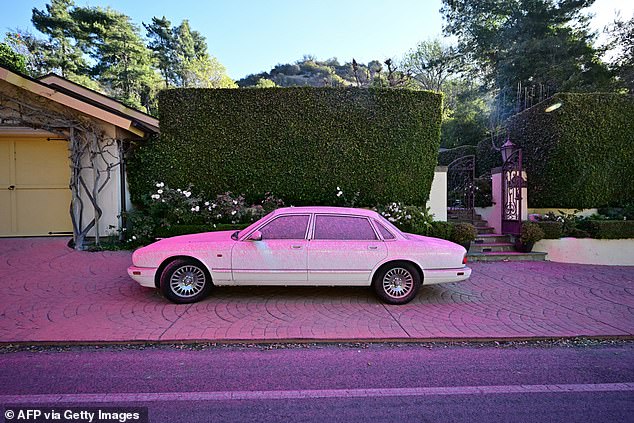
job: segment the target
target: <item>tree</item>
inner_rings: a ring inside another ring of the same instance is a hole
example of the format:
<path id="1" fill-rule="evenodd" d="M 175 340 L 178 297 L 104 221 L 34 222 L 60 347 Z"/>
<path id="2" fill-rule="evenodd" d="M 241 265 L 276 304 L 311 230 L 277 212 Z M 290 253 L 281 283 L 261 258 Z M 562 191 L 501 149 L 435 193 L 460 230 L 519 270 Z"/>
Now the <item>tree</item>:
<path id="1" fill-rule="evenodd" d="M 25 57 L 13 51 L 13 49 L 8 45 L 4 43 L 0 43 L 0 66 L 4 67 L 12 71 L 25 74 L 27 73 Z"/>
<path id="2" fill-rule="evenodd" d="M 459 38 L 459 52 L 470 62 L 476 64 L 481 75 L 491 88 L 499 90 L 504 113 L 521 110 L 524 106 L 531 105 L 534 98 L 561 91 L 588 91 L 610 89 L 611 76 L 607 68 L 599 59 L 599 53 L 592 45 L 593 35 L 588 28 L 588 19 L 581 14 L 582 9 L 591 5 L 595 0 L 443 0 L 442 12 L 446 22 L 444 31 Z"/>
<path id="3" fill-rule="evenodd" d="M 175 37 L 170 21 L 163 16 L 162 18 L 152 17 L 152 24 L 143 24 L 147 32 L 147 36 L 149 39 L 148 47 L 153 51 L 157 66 L 162 76 L 167 89 L 170 85 L 176 85 L 175 60 L 175 54 L 174 49 Z"/>
<path id="4" fill-rule="evenodd" d="M 43 49 L 43 61 L 49 72 L 55 72 L 65 77 L 84 73 L 87 65 L 80 49 L 74 41 L 77 37 L 78 32 L 77 23 L 70 14 L 74 5 L 73 0 L 51 0 L 51 4 L 47 5 L 44 11 L 33 7 L 32 14 L 32 23 L 38 31 L 48 36 L 48 44 L 39 43 L 38 48 Z"/>
<path id="5" fill-rule="evenodd" d="M 463 145 L 475 145 L 487 136 L 490 110 L 490 96 L 482 90 L 480 85 L 466 78 L 453 78 L 443 83 L 443 91 L 445 95 L 443 119 L 441 127 L 441 147 L 451 148 Z"/>
<path id="6" fill-rule="evenodd" d="M 26 30 L 15 29 L 5 34 L 4 42 L 11 47 L 14 52 L 21 55 L 25 58 L 26 74 L 37 77 L 50 71 L 46 62 L 45 52 L 49 50 L 47 42 L 38 38 Z"/>
<path id="7" fill-rule="evenodd" d="M 608 34 L 612 37 L 609 46 L 617 51 L 611 65 L 618 75 L 619 81 L 624 87 L 628 89 L 630 94 L 634 94 L 634 14 L 627 22 L 622 19 L 617 19 L 608 29 Z"/>
<path id="8" fill-rule="evenodd" d="M 466 74 L 456 47 L 445 45 L 439 38 L 421 42 L 405 55 L 402 66 L 411 74 L 412 81 L 418 89 L 422 89 L 440 92 L 444 93 L 443 110 L 443 117 L 441 129 L 441 147 L 452 148 L 466 144 L 475 145 L 486 136 L 489 108 L 486 98 L 486 93 L 481 90 L 481 82 Z"/>
<path id="9" fill-rule="evenodd" d="M 257 82 L 255 86 L 255 88 L 273 88 L 278 87 L 275 83 L 269 79 L 264 78 L 260 78 Z"/>
<path id="10" fill-rule="evenodd" d="M 121 101 L 133 107 L 139 108 L 145 107 L 149 112 L 152 107 L 150 103 L 150 87 L 157 84 L 158 77 L 152 68 L 153 62 L 150 52 L 146 47 L 140 35 L 138 26 L 134 25 L 129 17 L 111 9 L 103 9 L 99 7 L 75 7 L 71 12 L 71 16 L 78 26 L 79 44 L 83 51 L 91 57 L 95 63 L 91 68 L 91 74 Z"/>
<path id="11" fill-rule="evenodd" d="M 183 20 L 181 24 L 173 30 L 174 48 L 175 61 L 174 70 L 178 86 L 183 87 L 214 88 L 233 88 L 237 87 L 234 81 L 226 75 L 226 70 L 222 64 L 214 57 L 209 56 L 205 38 L 198 32 L 191 29 L 188 20 Z"/>
<path id="12" fill-rule="evenodd" d="M 438 38 L 433 40 L 420 42 L 416 47 L 408 52 L 403 60 L 403 67 L 409 71 L 417 85 L 426 90 L 438 91 L 442 91 L 445 84 L 448 79 L 459 71 L 459 63 L 455 48 L 444 45 Z"/>

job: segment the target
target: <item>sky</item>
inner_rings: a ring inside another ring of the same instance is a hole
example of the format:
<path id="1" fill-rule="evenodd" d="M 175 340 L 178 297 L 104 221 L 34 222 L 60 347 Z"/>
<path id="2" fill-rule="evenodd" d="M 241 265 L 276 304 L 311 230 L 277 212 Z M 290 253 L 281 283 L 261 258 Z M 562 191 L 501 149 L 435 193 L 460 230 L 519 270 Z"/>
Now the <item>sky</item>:
<path id="1" fill-rule="evenodd" d="M 321 60 L 337 57 L 341 63 L 355 59 L 359 62 L 365 63 L 371 60 L 399 59 L 419 42 L 442 36 L 441 0 L 223 0 L 75 0 L 75 4 L 81 6 L 108 6 L 129 16 L 138 25 L 150 22 L 153 16 L 165 16 L 176 26 L 184 19 L 188 19 L 192 28 L 206 36 L 210 54 L 216 57 L 227 69 L 228 76 L 238 80 L 246 75 L 269 70 L 279 63 L 292 63 L 309 54 Z M 17 28 L 35 31 L 30 21 L 32 8 L 44 9 L 47 0 L 0 0 L 0 33 Z M 592 24 L 593 29 L 599 30 L 614 19 L 617 10 L 623 17 L 628 18 L 634 14 L 634 0 L 598 0 L 588 11 L 595 14 Z"/>

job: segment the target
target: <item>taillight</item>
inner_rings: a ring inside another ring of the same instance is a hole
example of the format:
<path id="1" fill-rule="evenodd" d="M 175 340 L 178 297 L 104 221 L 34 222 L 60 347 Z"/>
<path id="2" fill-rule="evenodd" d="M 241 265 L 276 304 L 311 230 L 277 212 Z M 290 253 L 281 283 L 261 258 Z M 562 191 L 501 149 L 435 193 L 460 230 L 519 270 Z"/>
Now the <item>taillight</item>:
<path id="1" fill-rule="evenodd" d="M 466 265 L 467 263 L 467 255 L 465 254 L 462 261 L 463 265 Z"/>

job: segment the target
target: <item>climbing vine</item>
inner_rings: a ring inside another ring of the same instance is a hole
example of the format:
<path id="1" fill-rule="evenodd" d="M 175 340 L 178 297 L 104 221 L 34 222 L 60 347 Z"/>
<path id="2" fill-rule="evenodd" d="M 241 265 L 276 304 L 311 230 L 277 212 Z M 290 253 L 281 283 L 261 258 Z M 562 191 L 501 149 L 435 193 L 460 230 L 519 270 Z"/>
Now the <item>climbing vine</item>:
<path id="1" fill-rule="evenodd" d="M 69 208 L 73 229 L 73 241 L 75 250 L 84 250 L 90 245 L 88 234 L 94 229 L 94 245 L 100 245 L 100 220 L 103 213 L 100 194 L 112 179 L 112 172 L 121 165 L 120 157 L 123 157 L 123 142 L 107 136 L 104 131 L 88 118 L 80 114 L 54 105 L 48 100 L 16 91 L 9 94 L 0 92 L 0 126 L 11 127 L 20 126 L 43 130 L 52 133 L 68 141 L 70 168 L 69 187 L 71 191 L 71 202 Z M 112 152 L 116 145 L 118 154 Z"/>

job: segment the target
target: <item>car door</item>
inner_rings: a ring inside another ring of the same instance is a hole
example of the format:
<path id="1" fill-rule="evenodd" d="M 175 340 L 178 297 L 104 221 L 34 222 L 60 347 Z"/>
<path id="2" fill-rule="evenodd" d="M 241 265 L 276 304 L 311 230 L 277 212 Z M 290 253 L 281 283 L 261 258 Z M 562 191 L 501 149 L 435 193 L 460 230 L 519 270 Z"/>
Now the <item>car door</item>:
<path id="1" fill-rule="evenodd" d="M 369 285 L 371 273 L 377 264 L 387 257 L 387 248 L 383 241 L 379 239 L 368 218 L 363 216 L 324 214 L 315 214 L 314 227 L 308 248 L 308 280 L 311 285 Z"/>
<path id="2" fill-rule="evenodd" d="M 240 285 L 305 285 L 307 281 L 307 242 L 306 238 L 310 214 L 289 214 L 276 217 L 257 229 L 262 233 L 262 240 L 245 240 L 236 242 L 232 249 L 232 275 L 235 284 Z"/>

